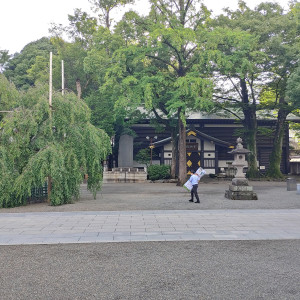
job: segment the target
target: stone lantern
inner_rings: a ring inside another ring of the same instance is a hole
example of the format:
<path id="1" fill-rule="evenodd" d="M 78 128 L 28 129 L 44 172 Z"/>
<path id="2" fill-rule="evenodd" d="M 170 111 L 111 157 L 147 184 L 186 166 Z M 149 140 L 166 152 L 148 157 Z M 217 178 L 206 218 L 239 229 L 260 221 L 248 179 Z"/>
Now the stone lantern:
<path id="1" fill-rule="evenodd" d="M 251 151 L 243 147 L 241 138 L 237 138 L 237 144 L 236 148 L 229 152 L 227 152 L 234 155 L 234 160 L 231 166 L 235 167 L 236 171 L 235 177 L 232 180 L 231 185 L 229 185 L 229 189 L 225 193 L 225 197 L 234 200 L 257 200 L 257 195 L 253 191 L 253 187 L 249 186 L 247 178 L 246 179 L 245 174 L 242 169 L 247 166 L 246 158 L 246 154 L 249 154 Z"/>

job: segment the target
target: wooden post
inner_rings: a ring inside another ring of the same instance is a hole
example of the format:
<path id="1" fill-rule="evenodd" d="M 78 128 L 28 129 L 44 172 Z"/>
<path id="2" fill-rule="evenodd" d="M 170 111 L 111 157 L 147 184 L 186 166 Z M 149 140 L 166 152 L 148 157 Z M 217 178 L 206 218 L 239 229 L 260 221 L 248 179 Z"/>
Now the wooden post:
<path id="1" fill-rule="evenodd" d="M 64 95 L 64 87 L 65 89 L 64 84 L 64 62 L 62 59 L 61 64 L 62 78 L 62 95 Z"/>

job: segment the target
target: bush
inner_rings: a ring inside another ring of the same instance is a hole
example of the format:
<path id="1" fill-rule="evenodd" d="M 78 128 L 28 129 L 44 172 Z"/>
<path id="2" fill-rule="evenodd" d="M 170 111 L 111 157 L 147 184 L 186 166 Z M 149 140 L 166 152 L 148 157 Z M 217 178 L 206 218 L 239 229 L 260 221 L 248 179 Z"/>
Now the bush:
<path id="1" fill-rule="evenodd" d="M 166 165 L 150 165 L 148 168 L 148 175 L 150 180 L 153 180 L 166 179 L 170 178 L 170 166 Z"/>

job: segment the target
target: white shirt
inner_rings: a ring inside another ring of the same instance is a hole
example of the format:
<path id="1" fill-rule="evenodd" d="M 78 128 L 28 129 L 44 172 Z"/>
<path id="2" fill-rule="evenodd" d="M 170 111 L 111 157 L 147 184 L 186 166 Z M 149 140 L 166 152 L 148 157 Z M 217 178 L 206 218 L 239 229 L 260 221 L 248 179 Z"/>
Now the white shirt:
<path id="1" fill-rule="evenodd" d="M 198 183 L 200 179 L 198 175 L 194 174 L 190 177 L 189 181 L 193 184 L 191 185 L 198 185 Z"/>

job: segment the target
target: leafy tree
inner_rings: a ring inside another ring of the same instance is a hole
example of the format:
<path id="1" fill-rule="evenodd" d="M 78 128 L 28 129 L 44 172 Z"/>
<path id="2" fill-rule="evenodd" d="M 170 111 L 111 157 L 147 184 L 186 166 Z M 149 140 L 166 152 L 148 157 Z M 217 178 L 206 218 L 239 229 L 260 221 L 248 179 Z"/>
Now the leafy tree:
<path id="1" fill-rule="evenodd" d="M 43 87 L 30 89 L 27 93 L 23 93 L 18 107 L 4 118 L 1 123 L 0 142 L 1 168 L 0 173 L 1 179 L 1 191 L 5 189 L 5 193 L 0 192 L 0 207 L 9 207 L 26 204 L 27 200 L 30 195 L 31 188 L 42 186 L 47 178 L 51 178 L 51 193 L 49 197 L 52 205 L 57 205 L 68 203 L 79 195 L 79 188 L 84 174 L 88 174 L 88 188 L 96 197 L 96 192 L 101 188 L 102 170 L 101 161 L 105 159 L 110 152 L 110 138 L 101 130 L 96 128 L 90 124 L 90 112 L 87 106 L 72 93 L 62 96 L 56 93 L 53 98 L 53 112 L 50 111 L 47 99 L 47 88 Z"/>
<path id="2" fill-rule="evenodd" d="M 35 84 L 35 82 L 38 77 L 37 73 L 41 74 L 44 72 L 45 62 L 48 58 L 50 52 L 56 53 L 56 49 L 51 43 L 49 38 L 44 37 L 36 41 L 29 43 L 23 48 L 21 52 L 16 54 L 9 60 L 5 69 L 4 73 L 8 80 L 12 81 L 18 89 L 27 89 Z M 29 71 L 35 63 L 40 67 L 33 70 Z M 28 70 L 30 74 L 28 74 Z"/>
<path id="3" fill-rule="evenodd" d="M 216 103 L 214 110 L 219 110 L 227 112 L 232 115 L 243 124 L 244 128 L 243 132 L 243 136 L 248 148 L 251 152 L 248 158 L 248 175 L 253 178 L 258 174 L 256 137 L 257 133 L 257 113 L 259 101 L 257 92 L 261 87 L 263 70 L 261 68 L 266 56 L 260 50 L 258 44 L 258 40 L 255 36 L 237 29 L 218 28 L 210 34 L 210 42 L 214 48 L 217 43 L 218 50 L 214 58 L 216 65 L 216 86 L 214 94 L 214 99 Z"/>
<path id="4" fill-rule="evenodd" d="M 246 47 L 236 47 L 235 43 L 239 46 L 238 39 L 231 45 L 231 49 L 228 53 L 228 45 L 221 36 L 219 47 L 228 57 L 226 68 L 220 67 L 221 74 L 229 79 L 242 101 L 237 101 L 229 88 L 226 97 L 216 95 L 224 109 L 229 109 L 225 104 L 229 102 L 234 115 L 240 118 L 239 111 L 243 112 L 243 123 L 245 127 L 247 146 L 252 152 L 249 163 L 251 176 L 255 175 L 256 165 L 256 136 L 257 128 L 256 119 L 258 110 L 272 109 L 278 110 L 278 119 L 274 136 L 273 151 L 268 172 L 273 177 L 281 177 L 280 166 L 284 124 L 286 117 L 292 110 L 284 96 L 288 77 L 296 65 L 295 59 L 299 50 L 297 31 L 297 6 L 293 7 L 292 12 L 285 14 L 280 5 L 273 3 L 262 3 L 253 10 L 247 7 L 245 2 L 239 0 L 239 9 L 235 11 L 226 10 L 226 15 L 219 16 L 217 24 L 221 27 L 229 29 L 229 38 L 235 32 L 240 31 Z M 228 66 L 233 67 L 235 74 L 231 72 L 227 73 Z M 223 86 L 228 87 L 228 80 Z M 249 35 L 248 42 L 244 39 Z M 272 94 L 273 101 L 269 101 Z M 232 62 L 234 58 L 236 65 Z"/>
<path id="5" fill-rule="evenodd" d="M 92 121 L 95 126 L 102 128 L 112 137 L 115 133 L 115 124 L 117 120 L 124 119 L 124 115 L 116 118 L 115 103 L 119 96 L 119 88 L 117 85 L 112 89 L 111 87 L 106 88 L 107 79 L 106 74 L 109 68 L 113 66 L 112 53 L 124 44 L 121 37 L 114 34 L 107 28 L 100 26 L 94 35 L 93 40 L 93 44 L 84 61 L 84 71 L 95 81 L 95 89 L 85 98 L 92 111 Z"/>
<path id="6" fill-rule="evenodd" d="M 141 149 L 137 154 L 135 158 L 135 159 L 138 163 L 145 164 L 147 168 L 150 164 L 151 158 L 150 149 L 148 148 L 144 148 L 146 149 Z"/>
<path id="7" fill-rule="evenodd" d="M 274 29 L 271 35 L 270 41 L 266 48 L 267 48 L 267 53 L 272 59 L 270 61 L 269 70 L 272 75 L 273 79 L 269 85 L 269 88 L 274 91 L 276 96 L 273 106 L 277 111 L 277 118 L 272 151 L 270 158 L 270 165 L 267 174 L 273 177 L 278 178 L 282 177 L 280 169 L 284 131 L 287 125 L 286 122 L 287 116 L 292 112 L 299 107 L 295 102 L 289 100 L 289 98 L 286 93 L 289 78 L 291 74 L 293 74 L 299 62 L 300 44 L 299 33 L 300 3 L 290 5 L 290 11 L 286 14 L 277 14 L 278 19 L 274 21 Z"/>
<path id="8" fill-rule="evenodd" d="M 206 66 L 206 62 L 209 63 L 208 58 L 203 50 L 202 38 L 205 31 L 205 23 L 210 15 L 204 6 L 197 13 L 196 6 L 198 2 L 184 1 L 174 1 L 151 1 L 152 7 L 148 17 L 142 18 L 133 13 L 127 14 L 121 28 L 117 27 L 116 31 L 120 30 L 127 45 L 114 52 L 113 58 L 116 63 L 111 68 L 107 76 L 108 80 L 105 84 L 111 88 L 120 87 L 118 100 L 115 104 L 120 107 L 129 107 L 134 108 L 143 103 L 145 108 L 149 111 L 165 110 L 167 117 L 171 119 L 175 117 L 178 123 L 179 137 L 179 181 L 182 185 L 186 178 L 186 116 L 189 111 L 206 108 L 209 104 L 212 86 Z"/>
<path id="9" fill-rule="evenodd" d="M 110 32 L 111 22 L 110 14 L 113 9 L 131 2 L 131 0 L 121 0 L 114 1 L 110 0 L 100 1 L 92 0 L 93 10 L 101 13 L 96 17 L 92 17 L 78 9 L 74 10 L 74 15 L 68 15 L 70 25 L 65 27 L 53 24 L 51 31 L 56 37 L 52 39 L 57 46 L 60 56 L 65 62 L 66 80 L 69 82 L 68 87 L 74 91 L 74 84 L 76 81 L 76 89 L 78 96 L 82 90 L 82 96 L 92 110 L 92 123 L 96 126 L 105 130 L 110 136 L 114 136 L 115 128 L 114 100 L 110 97 L 110 93 L 106 93 L 102 88 L 105 81 L 104 77 L 107 64 L 111 63 L 111 54 L 113 50 L 117 45 L 112 45 L 117 41 L 112 39 L 113 34 Z M 67 33 L 73 39 L 73 43 L 64 43 L 61 37 L 63 33 Z"/>
<path id="10" fill-rule="evenodd" d="M 77 41 L 69 43 L 70 42 L 66 42 L 60 38 L 58 37 L 50 39 L 57 49 L 57 54 L 54 58 L 53 65 L 53 79 L 54 85 L 57 90 L 61 90 L 61 61 L 64 61 L 64 86 L 67 91 L 72 91 L 77 94 L 79 99 L 83 98 L 90 93 L 93 88 L 93 82 L 91 77 L 84 70 L 84 60 L 87 55 L 87 50 L 83 47 L 81 43 Z"/>
<path id="11" fill-rule="evenodd" d="M 291 75 L 288 80 L 287 85 L 287 90 L 286 95 L 288 98 L 292 106 L 296 108 L 293 112 L 295 115 L 300 116 L 300 108 L 299 110 L 300 104 L 300 65 Z M 293 123 L 295 124 L 291 124 L 292 128 L 297 131 L 297 135 L 299 138 L 300 134 L 300 124 L 298 123 Z"/>

